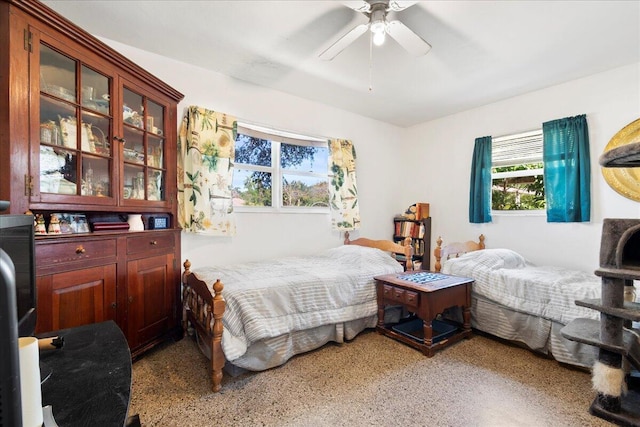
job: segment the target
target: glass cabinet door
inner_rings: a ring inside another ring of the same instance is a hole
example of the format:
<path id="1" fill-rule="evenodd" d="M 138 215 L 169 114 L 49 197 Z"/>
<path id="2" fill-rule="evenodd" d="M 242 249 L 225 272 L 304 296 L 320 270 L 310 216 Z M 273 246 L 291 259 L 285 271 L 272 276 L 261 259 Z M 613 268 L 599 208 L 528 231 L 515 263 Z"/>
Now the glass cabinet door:
<path id="1" fill-rule="evenodd" d="M 113 151 L 110 142 L 110 134 L 112 127 L 111 104 L 110 98 L 112 79 L 92 69 L 78 60 L 69 57 L 41 42 L 40 47 L 40 136 L 40 166 L 39 173 L 40 193 L 59 195 L 66 195 L 108 197 L 112 196 Z"/>
<path id="2" fill-rule="evenodd" d="M 124 139 L 123 158 L 124 164 L 123 199 L 130 200 L 165 201 L 165 176 L 166 172 L 164 155 L 165 143 L 165 107 L 145 96 L 125 87 L 123 91 L 123 128 Z"/>

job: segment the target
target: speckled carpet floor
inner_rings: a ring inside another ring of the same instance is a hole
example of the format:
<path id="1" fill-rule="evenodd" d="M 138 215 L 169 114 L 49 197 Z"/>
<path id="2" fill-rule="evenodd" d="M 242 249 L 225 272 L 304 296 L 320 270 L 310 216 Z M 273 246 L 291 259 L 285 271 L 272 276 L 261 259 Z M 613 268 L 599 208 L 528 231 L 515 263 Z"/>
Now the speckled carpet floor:
<path id="1" fill-rule="evenodd" d="M 428 358 L 417 350 L 367 330 L 346 344 L 329 344 L 318 350 L 295 357 L 283 366 L 263 372 L 244 374 L 235 378 L 225 375 L 220 393 L 212 393 L 206 360 L 191 337 L 163 346 L 134 363 L 130 415 L 139 414 L 143 426 L 493 426 L 612 426 L 603 420 L 589 414 L 588 409 L 594 397 L 589 372 L 572 369 L 523 349 L 478 335 L 458 343 Z"/>

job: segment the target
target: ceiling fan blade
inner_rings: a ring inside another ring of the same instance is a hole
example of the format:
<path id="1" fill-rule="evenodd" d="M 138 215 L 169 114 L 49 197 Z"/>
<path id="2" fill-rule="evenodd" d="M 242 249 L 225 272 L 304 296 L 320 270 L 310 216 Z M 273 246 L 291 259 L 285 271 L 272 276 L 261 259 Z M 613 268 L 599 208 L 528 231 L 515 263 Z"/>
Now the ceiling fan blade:
<path id="1" fill-rule="evenodd" d="M 331 60 L 337 56 L 338 54 L 359 37 L 367 31 L 369 24 L 362 24 L 355 27 L 346 34 L 323 52 L 318 56 L 324 60 Z"/>
<path id="2" fill-rule="evenodd" d="M 411 54 L 415 56 L 422 56 L 429 52 L 431 45 L 424 40 L 401 22 L 399 21 L 388 21 L 387 31 L 390 36 L 394 39 L 406 50 Z"/>
<path id="3" fill-rule="evenodd" d="M 360 1 L 354 0 L 356 1 L 342 1 L 343 4 L 348 7 L 359 12 L 366 13 L 370 12 L 371 8 L 370 4 L 367 1 L 363 0 L 358 0 Z"/>
<path id="4" fill-rule="evenodd" d="M 419 2 L 417 1 L 408 1 L 396 0 L 392 0 L 390 1 L 389 2 L 389 10 L 396 11 L 400 11 L 405 9 Z"/>

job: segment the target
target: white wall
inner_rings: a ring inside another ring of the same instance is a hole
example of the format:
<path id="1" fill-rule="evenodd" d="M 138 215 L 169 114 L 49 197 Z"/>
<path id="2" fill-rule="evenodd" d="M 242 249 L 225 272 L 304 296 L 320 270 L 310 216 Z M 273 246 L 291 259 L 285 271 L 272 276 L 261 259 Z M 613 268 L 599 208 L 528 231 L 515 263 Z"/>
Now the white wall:
<path id="1" fill-rule="evenodd" d="M 590 271 L 598 268 L 601 227 L 603 218 L 639 218 L 639 203 L 625 198 L 609 187 L 603 177 L 597 159 L 613 135 L 626 125 L 640 117 L 640 63 L 584 78 L 418 125 L 409 129 L 405 148 L 413 154 L 405 158 L 414 183 L 422 183 L 419 192 L 415 185 L 404 190 L 404 200 L 418 199 L 431 203 L 431 215 L 433 219 L 432 248 L 439 235 L 447 242 L 474 240 L 482 233 L 486 236 L 487 247 L 503 247 L 515 249 L 534 263 L 560 265 Z M 493 216 L 493 222 L 486 224 L 470 224 L 468 220 L 469 183 L 471 160 L 475 138 L 488 135 L 497 136 L 541 128 L 543 122 L 586 113 L 589 127 L 592 175 L 592 214 L 590 223 L 546 223 L 546 217 L 534 216 Z"/>
<path id="2" fill-rule="evenodd" d="M 283 93 L 250 84 L 109 40 L 101 39 L 106 43 L 184 94 L 186 98 L 178 105 L 178 114 L 181 118 L 188 106 L 196 105 L 234 115 L 240 120 L 313 136 L 346 138 L 353 140 L 357 153 L 356 162 L 362 225 L 360 231 L 352 233 L 352 237 L 365 236 L 377 239 L 391 238 L 393 216 L 405 207 L 400 195 L 402 163 L 388 160 L 397 158 L 397 150 L 405 130 L 397 127 Z M 237 213 L 237 236 L 232 238 L 208 237 L 182 233 L 182 256 L 191 260 L 195 267 L 211 261 L 225 263 L 255 260 L 299 253 L 314 253 L 321 249 L 340 245 L 343 238 L 338 232 L 331 231 L 329 214 L 293 214 Z"/>
<path id="3" fill-rule="evenodd" d="M 638 218 L 640 210 L 638 204 L 615 193 L 603 179 L 597 160 L 611 137 L 624 126 L 640 116 L 640 63 L 584 78 L 404 129 L 280 92 L 242 82 L 226 76 L 103 39 L 108 44 L 183 93 L 186 97 L 177 109 L 180 116 L 189 105 L 197 105 L 235 115 L 241 120 L 310 135 L 352 139 L 356 147 L 362 226 L 358 235 L 379 239 L 390 238 L 392 217 L 417 201 L 430 203 L 432 220 L 432 249 L 438 236 L 449 242 L 474 239 L 483 232 L 488 247 L 507 247 L 516 250 L 535 263 L 560 265 L 591 271 L 598 267 L 602 218 Z M 540 128 L 544 121 L 586 113 L 590 132 L 592 167 L 592 219 L 590 223 L 568 224 L 547 223 L 545 216 L 494 216 L 492 223 L 479 225 L 468 223 L 469 172 L 475 137 L 488 135 L 497 136 Z M 328 215 L 237 213 L 237 236 L 232 238 L 212 238 L 183 233 L 182 254 L 197 266 L 212 259 L 224 263 L 311 252 L 341 244 L 340 233 L 330 231 Z"/>

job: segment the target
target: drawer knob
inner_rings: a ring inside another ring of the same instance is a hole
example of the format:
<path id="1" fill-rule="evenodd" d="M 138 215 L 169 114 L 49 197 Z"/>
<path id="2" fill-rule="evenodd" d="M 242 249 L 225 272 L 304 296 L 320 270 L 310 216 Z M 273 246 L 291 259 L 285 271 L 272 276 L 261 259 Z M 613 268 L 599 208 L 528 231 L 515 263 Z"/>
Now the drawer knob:
<path id="1" fill-rule="evenodd" d="M 85 252 L 85 250 L 83 246 L 78 246 L 75 251 L 77 255 L 78 254 L 84 254 Z"/>
<path id="2" fill-rule="evenodd" d="M 149 244 L 153 245 L 157 245 L 157 241 L 155 240 L 153 240 L 149 242 L 151 243 Z"/>

